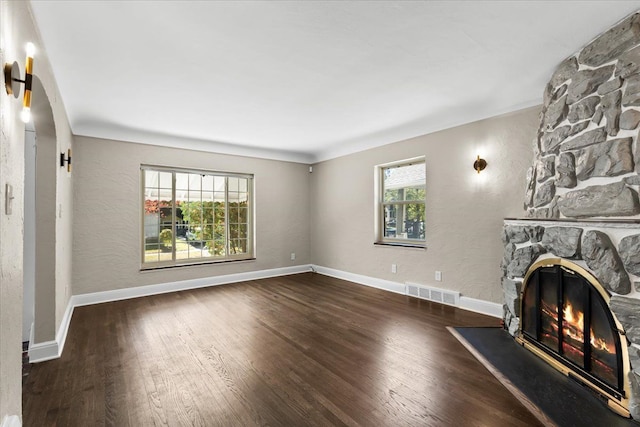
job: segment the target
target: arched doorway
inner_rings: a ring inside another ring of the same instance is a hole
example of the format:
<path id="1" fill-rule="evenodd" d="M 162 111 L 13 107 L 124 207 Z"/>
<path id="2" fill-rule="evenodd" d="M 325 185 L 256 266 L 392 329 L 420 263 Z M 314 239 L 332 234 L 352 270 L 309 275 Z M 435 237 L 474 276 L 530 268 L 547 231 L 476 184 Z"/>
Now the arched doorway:
<path id="1" fill-rule="evenodd" d="M 25 268 L 32 268 L 34 288 L 33 299 L 34 315 L 31 345 L 55 340 L 56 326 L 55 314 L 56 310 L 56 219 L 57 145 L 56 131 L 51 104 L 41 81 L 34 75 L 32 89 L 32 107 L 33 127 L 35 131 L 35 157 L 34 162 L 33 203 L 30 214 L 25 211 L 25 218 L 32 214 L 33 238 L 31 252 L 32 260 L 25 260 Z"/>

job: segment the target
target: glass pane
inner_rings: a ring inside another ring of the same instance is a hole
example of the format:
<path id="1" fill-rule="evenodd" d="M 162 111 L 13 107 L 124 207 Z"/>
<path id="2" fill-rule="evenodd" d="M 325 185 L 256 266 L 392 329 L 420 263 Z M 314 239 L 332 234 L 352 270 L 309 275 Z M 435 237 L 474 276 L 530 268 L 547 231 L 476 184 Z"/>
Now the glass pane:
<path id="1" fill-rule="evenodd" d="M 214 255 L 217 256 L 226 256 L 226 247 L 224 239 L 216 239 L 214 242 L 215 248 Z"/>
<path id="2" fill-rule="evenodd" d="M 212 192 L 214 191 L 214 177 L 211 175 L 204 175 L 202 178 L 202 189 L 203 191 Z"/>
<path id="3" fill-rule="evenodd" d="M 214 211 L 213 206 L 211 202 L 208 202 L 203 205 L 203 214 L 202 218 L 204 223 L 208 223 L 210 224 L 214 223 Z"/>
<path id="4" fill-rule="evenodd" d="M 189 248 L 190 244 L 189 243 L 185 238 L 181 238 L 180 240 L 176 240 L 176 246 L 175 250 L 176 254 L 176 259 L 178 260 L 185 259 L 189 258 Z"/>
<path id="5" fill-rule="evenodd" d="M 159 248 L 162 253 L 171 253 L 173 250 L 173 234 L 171 228 L 163 228 L 159 234 Z"/>
<path id="6" fill-rule="evenodd" d="M 247 232 L 248 228 L 247 224 L 240 224 L 238 227 L 238 237 L 246 239 L 248 236 Z"/>
<path id="7" fill-rule="evenodd" d="M 564 285 L 563 296 L 563 307 L 562 334 L 563 338 L 562 353 L 565 357 L 579 366 L 584 368 L 584 315 L 585 309 L 584 304 L 585 286 L 583 282 L 580 278 L 569 273 L 563 273 L 563 281 Z"/>
<path id="8" fill-rule="evenodd" d="M 212 204 L 214 200 L 214 193 L 209 191 L 205 191 L 203 190 L 201 194 L 202 200 L 204 202 L 210 203 Z"/>
<path id="9" fill-rule="evenodd" d="M 203 256 L 207 257 L 211 257 L 215 256 L 215 244 L 213 240 L 209 240 L 205 242 L 204 241 Z"/>
<path id="10" fill-rule="evenodd" d="M 394 189 L 396 190 L 391 190 L 387 189 L 384 193 L 384 202 L 390 202 L 397 201 L 401 200 L 400 194 L 400 190 Z"/>
<path id="11" fill-rule="evenodd" d="M 231 204 L 229 207 L 228 217 L 229 219 L 229 223 L 238 223 L 238 209 L 237 204 Z"/>
<path id="12" fill-rule="evenodd" d="M 411 201 L 416 200 L 424 201 L 425 199 L 425 189 L 423 188 L 408 188 L 406 189 L 405 190 L 405 200 Z"/>
<path id="13" fill-rule="evenodd" d="M 149 170 L 144 170 L 144 183 L 145 187 L 153 187 L 157 188 L 159 184 L 159 180 L 158 173 L 157 171 Z"/>
<path id="14" fill-rule="evenodd" d="M 391 238 L 418 239 L 425 240 L 425 205 L 421 204 L 388 204 L 384 205 L 384 236 Z"/>
<path id="15" fill-rule="evenodd" d="M 425 205 L 421 203 L 419 204 L 409 204 L 405 205 L 405 218 L 404 224 L 407 237 L 411 239 L 425 239 L 425 231 L 424 227 L 425 223 Z"/>
<path id="16" fill-rule="evenodd" d="M 619 388 L 617 374 L 618 370 L 614 332 L 607 317 L 605 304 L 601 297 L 593 288 L 591 291 L 591 324 L 590 333 L 591 355 L 591 369 L 592 373 L 610 385 L 615 388 Z"/>
<path id="17" fill-rule="evenodd" d="M 172 187 L 172 173 L 170 172 L 159 172 L 159 187 L 162 188 L 167 189 L 171 189 Z"/>
<path id="18" fill-rule="evenodd" d="M 214 208 L 214 223 L 220 223 L 220 222 L 224 223 L 225 217 L 225 212 L 224 205 L 222 204 L 217 204 Z"/>
<path id="19" fill-rule="evenodd" d="M 214 239 L 219 240 L 224 240 L 225 238 L 225 227 L 224 223 L 219 223 L 214 226 Z"/>
<path id="20" fill-rule="evenodd" d="M 247 223 L 248 217 L 248 209 L 245 207 L 240 207 L 238 210 L 238 222 L 241 223 Z"/>
<path id="21" fill-rule="evenodd" d="M 144 262 L 158 262 L 159 258 L 158 259 L 159 253 L 159 246 L 156 242 L 155 244 L 146 244 L 145 247 L 145 251 Z"/>
<path id="22" fill-rule="evenodd" d="M 226 189 L 226 177 L 216 176 L 214 178 L 214 191 L 218 192 L 222 192 L 223 196 Z"/>
<path id="23" fill-rule="evenodd" d="M 247 240 L 245 239 L 238 239 L 235 241 L 236 247 L 236 253 L 241 254 L 247 253 Z"/>
<path id="24" fill-rule="evenodd" d="M 245 239 L 233 239 L 229 242 L 231 242 L 230 247 L 230 254 L 241 254 L 246 253 L 247 240 Z"/>
<path id="25" fill-rule="evenodd" d="M 190 242 L 189 249 L 189 257 L 190 259 L 195 258 L 202 258 L 202 252 L 203 242 L 201 241 L 192 241 L 194 242 Z"/>
<path id="26" fill-rule="evenodd" d="M 189 174 L 187 173 L 176 173 L 176 190 L 182 190 L 180 191 L 188 190 L 189 188 Z"/>
<path id="27" fill-rule="evenodd" d="M 540 291 L 541 299 L 540 303 L 541 317 L 541 321 L 540 342 L 544 344 L 551 349 L 556 352 L 558 351 L 558 289 L 555 269 L 541 269 L 539 273 L 540 281 Z"/>
<path id="28" fill-rule="evenodd" d="M 201 184 L 202 176 L 199 174 L 198 174 L 193 173 L 189 174 L 189 189 L 192 190 L 201 190 Z"/>
<path id="29" fill-rule="evenodd" d="M 201 234 L 202 233 L 201 239 L 204 240 L 209 240 L 213 238 L 214 231 L 213 226 L 212 224 L 205 224 L 202 228 Z"/>
<path id="30" fill-rule="evenodd" d="M 239 178 L 239 192 L 241 192 L 246 193 L 248 190 L 248 179 L 243 178 Z"/>
<path id="31" fill-rule="evenodd" d="M 396 205 L 384 205 L 384 236 L 389 238 L 393 238 L 397 237 L 397 227 L 398 223 L 397 218 L 397 214 L 398 214 Z"/>
<path id="32" fill-rule="evenodd" d="M 239 179 L 235 177 L 229 177 L 228 180 L 228 191 L 231 192 L 238 192 L 239 190 Z"/>
<path id="33" fill-rule="evenodd" d="M 215 192 L 214 195 L 214 201 L 221 203 L 224 203 L 225 201 L 225 193 L 223 192 Z"/>
<path id="34" fill-rule="evenodd" d="M 424 192 L 426 179 L 425 163 L 419 163 L 415 164 L 384 168 L 383 171 L 383 188 L 386 202 L 388 197 L 390 197 L 389 201 L 402 200 L 425 200 L 419 197 L 421 193 L 424 197 Z"/>

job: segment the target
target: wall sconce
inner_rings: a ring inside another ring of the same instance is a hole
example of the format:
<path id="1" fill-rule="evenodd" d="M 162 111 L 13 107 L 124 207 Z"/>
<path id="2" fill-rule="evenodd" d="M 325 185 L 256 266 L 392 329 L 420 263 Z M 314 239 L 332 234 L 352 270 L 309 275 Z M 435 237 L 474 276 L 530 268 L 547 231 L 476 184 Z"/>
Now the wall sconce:
<path id="1" fill-rule="evenodd" d="M 479 154 L 473 165 L 474 170 L 476 170 L 478 174 L 483 170 L 486 168 L 487 164 L 486 160 L 482 159 Z"/>
<path id="2" fill-rule="evenodd" d="M 33 69 L 33 58 L 35 51 L 35 46 L 31 43 L 27 43 L 26 47 L 25 74 L 24 80 L 20 80 L 20 69 L 17 62 L 13 62 L 13 64 L 6 63 L 4 67 L 5 88 L 8 95 L 13 94 L 15 98 L 18 98 L 20 89 L 20 85 L 22 82 L 25 86 L 23 98 L 23 109 L 21 113 L 21 118 L 23 122 L 28 123 L 31 118 L 30 108 L 31 104 L 31 97 Z"/>
<path id="3" fill-rule="evenodd" d="M 60 167 L 64 167 L 66 162 L 66 164 L 68 173 L 69 171 L 70 173 L 72 168 L 71 164 L 72 160 L 71 155 L 71 149 L 67 149 L 67 154 L 65 157 L 65 153 L 60 153 Z"/>

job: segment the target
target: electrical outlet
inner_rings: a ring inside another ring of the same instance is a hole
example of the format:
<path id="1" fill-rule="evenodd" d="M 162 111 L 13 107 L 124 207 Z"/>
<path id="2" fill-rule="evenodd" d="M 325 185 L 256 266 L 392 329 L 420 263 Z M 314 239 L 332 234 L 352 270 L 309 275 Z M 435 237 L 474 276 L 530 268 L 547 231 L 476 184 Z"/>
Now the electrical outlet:
<path id="1" fill-rule="evenodd" d="M 296 254 L 293 252 L 292 251 L 290 258 L 292 259 L 290 260 L 295 260 L 296 258 Z"/>
<path id="2" fill-rule="evenodd" d="M 440 271 L 435 271 L 435 280 L 438 281 L 442 281 L 442 272 Z"/>
<path id="3" fill-rule="evenodd" d="M 391 267 L 391 272 L 395 274 L 396 272 L 397 274 L 397 266 L 396 264 L 392 264 Z"/>

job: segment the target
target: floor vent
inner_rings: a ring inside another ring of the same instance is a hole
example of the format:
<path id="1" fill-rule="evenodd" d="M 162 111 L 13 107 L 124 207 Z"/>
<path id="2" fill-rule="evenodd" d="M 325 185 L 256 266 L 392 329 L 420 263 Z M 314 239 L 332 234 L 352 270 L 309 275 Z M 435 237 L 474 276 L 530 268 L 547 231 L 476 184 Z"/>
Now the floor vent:
<path id="1" fill-rule="evenodd" d="M 412 283 L 406 283 L 406 293 L 407 295 L 440 303 L 451 305 L 458 305 L 459 303 L 460 293 L 458 292 L 429 287 Z"/>

